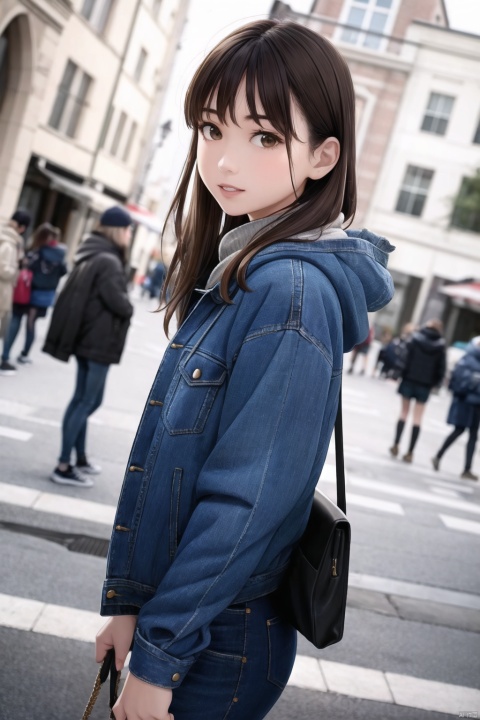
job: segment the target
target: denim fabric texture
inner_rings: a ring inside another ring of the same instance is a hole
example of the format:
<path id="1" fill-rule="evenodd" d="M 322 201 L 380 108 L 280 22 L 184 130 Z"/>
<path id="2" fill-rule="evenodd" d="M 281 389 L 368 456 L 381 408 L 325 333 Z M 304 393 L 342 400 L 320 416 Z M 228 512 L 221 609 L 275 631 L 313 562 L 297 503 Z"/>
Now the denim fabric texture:
<path id="1" fill-rule="evenodd" d="M 368 312 L 383 307 L 393 296 L 393 283 L 386 269 L 388 254 L 393 248 L 385 240 L 369 234 L 339 240 L 280 242 L 258 253 L 249 265 L 247 276 L 249 292 L 232 285 L 232 305 L 221 299 L 218 283 L 200 298 L 170 343 L 153 383 L 133 445 L 119 501 L 109 553 L 101 610 L 104 615 L 139 614 L 129 670 L 141 679 L 160 686 L 176 688 L 189 681 L 190 671 L 214 640 L 215 623 L 228 606 L 269 596 L 281 583 L 292 550 L 304 530 L 333 429 L 341 380 L 343 354 L 368 336 Z M 258 717 L 239 710 L 233 717 Z"/>
<path id="2" fill-rule="evenodd" d="M 77 356 L 78 369 L 74 394 L 65 412 L 62 424 L 62 446 L 59 461 L 65 463 L 70 463 L 72 450 L 75 446 L 77 458 L 84 458 L 88 417 L 100 406 L 102 402 L 109 365 L 95 362 Z"/>
<path id="3" fill-rule="evenodd" d="M 202 652 L 190 669 L 183 683 L 173 694 L 173 700 L 170 709 L 176 720 L 260 720 L 266 716 L 280 696 L 288 680 L 294 663 L 296 651 L 296 631 L 279 615 L 273 596 L 267 596 L 253 601 L 232 606 L 221 612 L 210 625 L 211 640 L 208 648 Z"/>

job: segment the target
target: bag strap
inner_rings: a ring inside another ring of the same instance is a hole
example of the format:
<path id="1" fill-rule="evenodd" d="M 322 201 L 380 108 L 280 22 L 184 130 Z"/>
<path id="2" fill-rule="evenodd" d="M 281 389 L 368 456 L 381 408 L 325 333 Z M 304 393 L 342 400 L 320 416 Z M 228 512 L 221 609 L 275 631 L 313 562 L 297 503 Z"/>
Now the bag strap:
<path id="1" fill-rule="evenodd" d="M 92 693 L 84 712 L 82 720 L 89 720 L 96 701 L 99 695 L 101 686 L 107 679 L 110 674 L 110 697 L 109 706 L 111 710 L 118 699 L 118 690 L 121 673 L 116 670 L 115 661 L 115 654 L 112 648 L 107 653 L 97 675 Z M 109 717 L 114 719 L 113 710 Z"/>
<path id="2" fill-rule="evenodd" d="M 344 460 L 343 435 L 342 410 L 342 387 L 340 387 L 337 414 L 335 424 L 335 451 L 336 471 L 337 493 L 337 505 L 346 515 L 345 471 Z"/>

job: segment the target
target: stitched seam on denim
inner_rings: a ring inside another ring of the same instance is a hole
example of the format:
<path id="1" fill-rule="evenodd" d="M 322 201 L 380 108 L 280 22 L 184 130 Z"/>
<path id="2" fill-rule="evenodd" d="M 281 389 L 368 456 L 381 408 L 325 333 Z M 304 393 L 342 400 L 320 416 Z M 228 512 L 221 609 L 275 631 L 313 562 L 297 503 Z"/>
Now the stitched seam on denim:
<path id="1" fill-rule="evenodd" d="M 301 319 L 301 314 L 303 294 L 303 277 L 302 264 L 300 260 L 291 260 L 292 270 L 292 299 L 289 320 L 289 325 L 296 327 L 300 327 Z"/>
<path id="2" fill-rule="evenodd" d="M 220 580 L 232 562 L 237 553 L 242 541 L 250 526 L 258 506 L 259 499 L 263 491 L 265 480 L 267 474 L 274 445 L 276 440 L 281 419 L 283 418 L 283 414 L 293 372 L 298 356 L 295 354 L 295 362 L 291 364 L 290 372 L 282 403 L 281 409 L 278 415 L 274 433 L 266 456 L 266 460 L 263 474 L 254 504 L 244 528 L 230 556 L 222 569 L 207 589 L 198 604 L 196 609 L 190 618 L 171 640 L 164 645 L 165 649 L 169 648 L 188 628 L 198 614 L 203 602 L 210 592 Z"/>
<path id="3" fill-rule="evenodd" d="M 244 633 L 243 654 L 242 658 L 247 656 L 247 626 L 249 621 L 250 615 L 246 613 L 244 615 Z M 240 669 L 239 673 L 236 687 L 234 693 L 234 697 L 238 697 L 238 694 L 242 677 L 244 670 L 244 665 L 243 661 L 240 665 Z M 232 701 L 223 719 L 223 720 L 227 720 L 228 717 L 234 705 L 233 701 Z"/>
<path id="4" fill-rule="evenodd" d="M 232 654 L 226 653 L 222 653 L 211 650 L 207 648 L 201 652 L 205 653 L 203 654 L 208 654 L 216 657 L 229 659 L 237 661 L 241 661 L 243 656 L 239 655 Z"/>
<path id="5" fill-rule="evenodd" d="M 196 343 L 193 347 L 185 362 L 186 363 L 195 352 L 213 327 L 226 309 L 229 305 L 224 305 L 216 315 L 204 331 Z"/>
<path id="6" fill-rule="evenodd" d="M 242 344 L 242 346 L 248 342 L 261 338 L 265 336 L 279 332 L 293 331 L 296 332 L 308 342 L 317 348 L 331 367 L 333 367 L 333 360 L 325 346 L 315 338 L 308 333 L 303 326 L 291 325 L 285 324 L 266 326 L 260 330 L 253 333 L 245 338 Z"/>

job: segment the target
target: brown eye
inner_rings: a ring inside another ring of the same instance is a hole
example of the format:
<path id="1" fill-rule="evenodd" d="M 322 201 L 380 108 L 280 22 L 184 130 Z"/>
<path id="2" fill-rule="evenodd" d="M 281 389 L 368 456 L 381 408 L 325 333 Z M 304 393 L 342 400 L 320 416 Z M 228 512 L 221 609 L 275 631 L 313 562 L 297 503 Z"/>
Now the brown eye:
<path id="1" fill-rule="evenodd" d="M 252 137 L 252 143 L 258 147 L 262 147 L 266 149 L 272 148 L 279 144 L 279 139 L 274 135 L 270 133 L 258 133 Z"/>
<path id="2" fill-rule="evenodd" d="M 205 140 L 209 141 L 213 140 L 217 140 L 221 139 L 222 135 L 218 128 L 214 125 L 209 123 L 205 123 L 199 128 Z"/>

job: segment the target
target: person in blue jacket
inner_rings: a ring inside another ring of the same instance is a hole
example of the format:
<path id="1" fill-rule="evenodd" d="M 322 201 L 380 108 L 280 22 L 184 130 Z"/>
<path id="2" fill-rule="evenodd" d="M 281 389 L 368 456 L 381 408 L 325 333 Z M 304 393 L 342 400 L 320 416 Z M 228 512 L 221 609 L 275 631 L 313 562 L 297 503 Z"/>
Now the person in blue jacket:
<path id="1" fill-rule="evenodd" d="M 291 553 L 305 529 L 335 421 L 341 384 L 343 356 L 368 335 L 368 312 L 382 308 L 393 296 L 393 284 L 386 267 L 391 244 L 367 231 L 343 230 L 344 218 L 351 222 L 355 211 L 355 97 L 348 65 L 331 43 L 308 28 L 292 23 L 263 19 L 236 30 L 212 50 L 197 71 L 186 95 L 185 115 L 192 132 L 190 151 L 172 208 L 178 245 L 165 282 L 171 291 L 164 316 L 167 329 L 175 313 L 179 327 L 165 353 L 147 400 L 129 459 L 112 532 L 100 613 L 111 617 L 97 635 L 96 658 L 99 663 L 109 648 L 115 648 L 118 669 L 132 648 L 128 674 L 114 713 L 117 720 L 220 720 L 227 717 L 252 720 L 264 718 L 284 690 L 296 653 L 296 632 L 279 611 L 277 593 L 289 565 Z"/>
<path id="2" fill-rule="evenodd" d="M 26 316 L 26 330 L 23 348 L 16 361 L 23 366 L 32 362 L 29 354 L 35 339 L 35 326 L 37 319 L 45 317 L 49 307 L 53 306 L 59 281 L 68 272 L 65 260 L 66 250 L 65 246 L 60 243 L 60 230 L 49 223 L 43 223 L 34 232 L 31 246 L 24 261 L 24 266 L 32 272 L 30 302 L 23 304 L 14 303 L 10 324 L 4 343 L 2 358 L 2 363 L 8 363 L 11 350 L 20 329 L 22 318 Z M 12 372 L 16 371 L 16 366 L 10 366 Z"/>
<path id="3" fill-rule="evenodd" d="M 453 430 L 448 436 L 436 454 L 432 459 L 432 463 L 435 470 L 439 470 L 441 459 L 446 451 L 462 434 L 468 427 L 469 437 L 466 448 L 465 465 L 461 477 L 470 480 L 478 480 L 478 476 L 471 471 L 480 423 L 480 337 L 475 337 L 470 343 L 465 354 L 456 365 L 450 378 L 449 387 L 454 394 L 447 418 L 447 423 L 454 426 Z"/>

